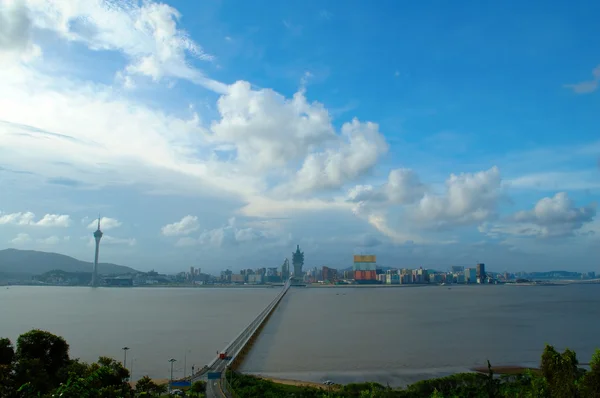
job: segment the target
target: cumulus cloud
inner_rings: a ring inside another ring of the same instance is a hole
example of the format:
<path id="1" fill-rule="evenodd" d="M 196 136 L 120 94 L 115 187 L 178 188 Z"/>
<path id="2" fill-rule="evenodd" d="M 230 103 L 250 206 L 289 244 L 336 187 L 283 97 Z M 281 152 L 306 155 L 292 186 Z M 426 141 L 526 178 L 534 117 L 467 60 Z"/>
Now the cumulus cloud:
<path id="1" fill-rule="evenodd" d="M 545 197 L 538 201 L 532 210 L 518 212 L 514 216 L 514 221 L 521 227 L 522 233 L 542 237 L 556 237 L 571 236 L 581 229 L 584 224 L 592 222 L 596 214 L 596 206 L 593 204 L 581 207 L 576 207 L 574 203 L 568 196 L 567 192 L 560 192 L 552 197 Z"/>
<path id="2" fill-rule="evenodd" d="M 343 140 L 336 149 L 331 149 L 321 152 L 309 154 L 305 159 L 301 168 L 296 172 L 296 177 L 291 186 L 295 192 L 310 192 L 315 190 L 337 188 L 341 187 L 346 183 L 356 179 L 372 169 L 383 154 L 387 152 L 388 146 L 376 123 L 362 123 L 356 119 L 352 121 L 343 125 L 341 131 L 341 140 Z"/>
<path id="3" fill-rule="evenodd" d="M 70 215 L 48 214 L 44 215 L 39 221 L 35 221 L 35 214 L 32 212 L 20 212 L 16 213 L 0 213 L 0 225 L 4 224 L 21 225 L 48 227 L 68 227 L 71 223 Z"/>
<path id="4" fill-rule="evenodd" d="M 28 233 L 18 233 L 17 236 L 10 241 L 13 244 L 18 245 L 22 245 L 27 243 L 31 241 L 32 240 Z"/>
<path id="5" fill-rule="evenodd" d="M 106 217 L 101 217 L 100 222 L 100 226 L 101 230 L 106 231 L 104 230 L 109 230 L 120 227 L 122 224 L 122 222 L 114 218 Z M 92 230 L 93 230 L 97 229 L 98 225 L 98 220 L 96 219 L 88 224 L 86 228 Z"/>
<path id="6" fill-rule="evenodd" d="M 216 105 L 221 118 L 211 125 L 211 141 L 217 144 L 225 144 L 235 148 L 235 157 L 239 162 L 249 166 L 256 170 L 264 170 L 274 167 L 280 167 L 304 158 L 310 150 L 330 140 L 335 140 L 336 136 L 330 120 L 329 114 L 322 104 L 308 102 L 302 91 L 296 93 L 290 100 L 270 89 L 253 90 L 248 82 L 239 81 L 228 87 L 227 93 L 220 97 Z"/>
<path id="7" fill-rule="evenodd" d="M 411 204 L 423 197 L 427 189 L 418 176 L 412 169 L 394 169 L 390 171 L 387 182 L 378 187 L 374 187 L 371 185 L 358 185 L 348 191 L 347 198 L 348 201 L 358 203 L 363 202 L 384 202 L 388 204 Z"/>
<path id="8" fill-rule="evenodd" d="M 180 221 L 165 225 L 161 229 L 162 234 L 165 236 L 174 236 L 187 235 L 199 229 L 198 217 L 190 215 L 185 215 Z"/>
<path id="9" fill-rule="evenodd" d="M 41 52 L 40 47 L 32 43 L 31 38 L 31 28 L 32 22 L 27 8 L 22 1 L 14 0 L 6 0 L 0 6 L 0 65 L 5 65 L 10 62 L 19 61 L 23 61 L 27 62 L 40 56 Z"/>
<path id="10" fill-rule="evenodd" d="M 442 195 L 437 195 L 426 193 L 420 201 L 415 209 L 414 217 L 424 225 L 437 228 L 442 228 L 460 225 L 478 224 L 495 217 L 498 202 L 502 195 L 500 171 L 496 166 L 488 170 L 475 173 L 466 173 L 459 175 L 452 174 L 446 181 L 446 192 Z"/>
<path id="11" fill-rule="evenodd" d="M 279 238 L 276 232 L 247 226 L 239 226 L 235 218 L 231 217 L 225 226 L 203 231 L 198 238 L 186 237 L 180 238 L 174 245 L 180 247 L 200 245 L 206 246 L 219 247 L 233 246 L 248 243 L 261 241 L 264 243 L 268 241 L 273 241 Z"/>
<path id="12" fill-rule="evenodd" d="M 590 80 L 574 84 L 568 84 L 564 86 L 570 89 L 574 92 L 578 94 L 588 94 L 593 92 L 597 90 L 600 80 L 600 65 L 593 69 L 592 74 L 592 79 Z"/>

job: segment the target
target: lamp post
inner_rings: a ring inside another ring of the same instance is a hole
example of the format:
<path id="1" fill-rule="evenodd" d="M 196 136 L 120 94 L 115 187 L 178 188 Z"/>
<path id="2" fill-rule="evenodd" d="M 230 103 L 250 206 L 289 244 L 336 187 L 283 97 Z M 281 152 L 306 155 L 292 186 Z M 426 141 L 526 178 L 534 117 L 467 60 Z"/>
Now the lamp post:
<path id="1" fill-rule="evenodd" d="M 127 362 L 126 358 L 127 358 L 126 356 L 127 352 L 130 348 L 126 346 L 121 349 L 124 351 L 124 357 L 123 366 L 126 370 L 127 368 Z"/>
<path id="2" fill-rule="evenodd" d="M 192 372 L 192 377 L 193 377 L 195 373 L 194 374 L 195 365 L 193 364 L 191 368 Z"/>
<path id="3" fill-rule="evenodd" d="M 186 378 L 187 372 L 187 353 L 191 353 L 191 350 L 187 350 L 184 354 L 184 378 Z"/>
<path id="4" fill-rule="evenodd" d="M 173 365 L 175 361 L 176 363 L 176 359 L 172 358 L 168 360 L 171 364 L 170 382 L 169 385 L 169 392 L 173 391 L 172 390 L 173 374 Z"/>

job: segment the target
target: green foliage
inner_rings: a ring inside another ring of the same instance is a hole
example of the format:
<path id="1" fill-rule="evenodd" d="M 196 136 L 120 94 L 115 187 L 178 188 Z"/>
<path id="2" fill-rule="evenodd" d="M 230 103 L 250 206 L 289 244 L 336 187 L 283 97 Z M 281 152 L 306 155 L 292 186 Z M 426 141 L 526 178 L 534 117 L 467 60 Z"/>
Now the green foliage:
<path id="1" fill-rule="evenodd" d="M 196 381 L 191 387 L 191 391 L 198 394 L 200 393 L 204 393 L 206 390 L 206 382 L 204 381 Z"/>
<path id="2" fill-rule="evenodd" d="M 159 396 L 163 393 L 167 391 L 167 386 L 163 384 L 159 385 L 154 382 L 149 376 L 145 376 L 137 381 L 135 391 L 137 395 L 144 396 Z"/>
<path id="3" fill-rule="evenodd" d="M 14 349 L 11 342 L 8 338 L 0 338 L 0 365 L 11 365 L 14 360 L 15 354 Z"/>
<path id="4" fill-rule="evenodd" d="M 600 396 L 600 349 L 597 349 L 593 355 L 592 359 L 590 363 L 590 371 L 586 372 L 581 379 L 578 386 L 582 397 L 591 397 L 595 394 Z"/>
<path id="5" fill-rule="evenodd" d="M 595 351 L 588 371 L 579 368 L 576 353 L 568 349 L 561 354 L 548 344 L 542 356 L 540 370 L 527 370 L 521 373 L 497 376 L 488 361 L 488 373 L 460 373 L 445 377 L 420 381 L 402 389 L 394 389 L 375 383 L 355 383 L 318 388 L 279 384 L 266 380 L 229 371 L 227 377 L 236 397 L 261 397 L 332 398 L 345 397 L 368 398 L 404 398 L 421 397 L 444 398 L 514 398 L 595 398 L 600 397 L 600 350 Z M 55 398 L 132 398 L 134 393 L 127 381 L 130 373 L 117 360 L 101 356 L 96 363 L 88 364 L 69 358 L 69 347 L 65 340 L 48 332 L 33 330 L 19 336 L 15 351 L 9 339 L 0 339 L 0 398 Z M 136 383 L 135 396 L 157 397 L 166 392 L 166 385 L 157 385 L 147 375 Z M 191 388 L 191 393 L 197 396 L 206 392 L 206 382 L 195 382 Z"/>
<path id="6" fill-rule="evenodd" d="M 48 392 L 53 386 L 57 385 L 62 381 L 59 377 L 59 371 L 70 363 L 69 353 L 69 346 L 63 338 L 52 334 L 48 332 L 36 329 L 23 334 L 17 339 L 16 364 L 14 368 L 15 374 L 15 380 L 18 385 L 29 383 L 37 391 L 43 394 Z"/>
<path id="7" fill-rule="evenodd" d="M 551 396 L 556 397 L 579 397 L 576 383 L 579 377 L 578 362 L 574 351 L 567 349 L 561 354 L 556 351 L 552 345 L 546 345 L 541 361 L 541 370 L 544 377 L 547 380 Z"/>

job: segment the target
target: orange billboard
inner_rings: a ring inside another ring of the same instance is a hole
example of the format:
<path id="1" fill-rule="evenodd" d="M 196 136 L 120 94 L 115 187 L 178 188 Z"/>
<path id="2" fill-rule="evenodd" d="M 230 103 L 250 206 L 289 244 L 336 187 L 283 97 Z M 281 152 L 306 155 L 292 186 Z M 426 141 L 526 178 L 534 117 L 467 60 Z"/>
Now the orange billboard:
<path id="1" fill-rule="evenodd" d="M 357 263 L 376 263 L 376 256 L 374 255 L 354 255 L 354 262 Z"/>

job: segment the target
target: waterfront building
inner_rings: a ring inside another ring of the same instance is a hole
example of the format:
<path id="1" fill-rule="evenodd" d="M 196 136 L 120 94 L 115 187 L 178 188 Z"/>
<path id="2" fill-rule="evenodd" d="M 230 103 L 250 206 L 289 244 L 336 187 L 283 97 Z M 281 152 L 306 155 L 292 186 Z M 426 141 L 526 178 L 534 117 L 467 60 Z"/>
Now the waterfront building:
<path id="1" fill-rule="evenodd" d="M 248 275 L 248 280 L 246 281 L 250 284 L 262 284 L 263 282 L 263 275 L 259 273 L 255 273 L 257 274 Z"/>
<path id="2" fill-rule="evenodd" d="M 377 278 L 376 255 L 354 255 L 353 267 L 354 275 L 354 279 L 364 281 L 375 281 Z"/>
<path id="3" fill-rule="evenodd" d="M 452 273 L 457 274 L 455 273 L 463 272 L 464 270 L 464 266 L 452 266 L 451 269 Z"/>
<path id="4" fill-rule="evenodd" d="M 337 281 L 338 277 L 338 274 L 337 269 L 330 268 L 326 266 L 322 266 L 322 280 L 328 282 L 333 282 Z"/>
<path id="5" fill-rule="evenodd" d="M 487 276 L 485 269 L 485 264 L 483 263 L 478 263 L 476 266 L 476 277 L 480 280 L 484 282 Z"/>
<path id="6" fill-rule="evenodd" d="M 242 274 L 231 274 L 231 282 L 234 283 L 244 283 L 245 281 L 245 276 Z"/>
<path id="7" fill-rule="evenodd" d="M 477 275 L 476 269 L 472 268 L 466 268 L 464 272 L 464 276 L 466 284 L 467 283 L 477 283 L 478 276 Z"/>
<path id="8" fill-rule="evenodd" d="M 298 244 L 297 247 L 296 252 L 292 253 L 293 277 L 301 280 L 303 276 L 303 273 L 302 268 L 304 264 L 304 253 L 300 251 L 299 246 Z"/>
<path id="9" fill-rule="evenodd" d="M 222 282 L 231 283 L 232 281 L 232 274 L 233 274 L 231 270 L 223 270 L 225 271 L 221 271 L 221 278 L 220 278 Z"/>
<path id="10" fill-rule="evenodd" d="M 290 275 L 290 266 L 289 261 L 286 257 L 282 266 L 281 276 L 283 281 L 287 281 L 289 279 Z"/>

